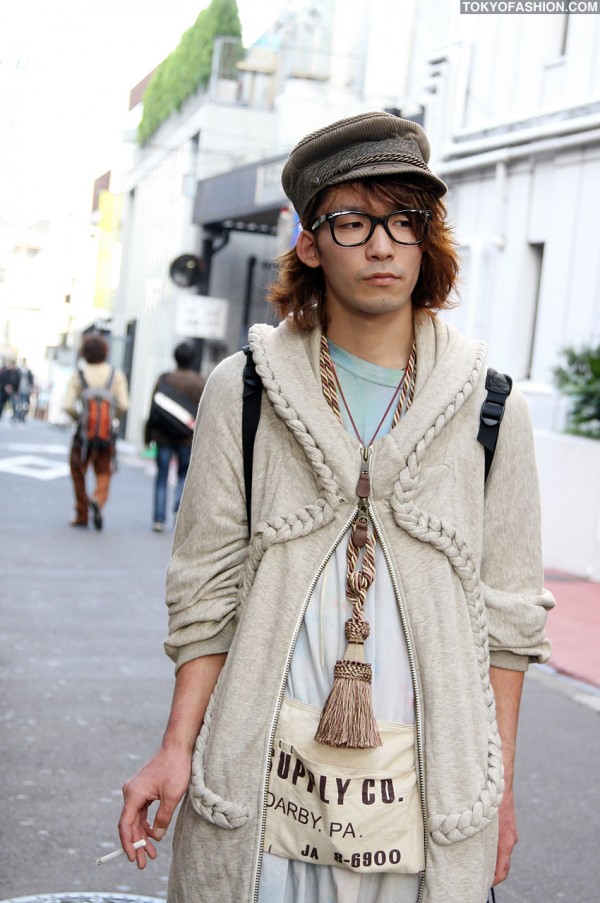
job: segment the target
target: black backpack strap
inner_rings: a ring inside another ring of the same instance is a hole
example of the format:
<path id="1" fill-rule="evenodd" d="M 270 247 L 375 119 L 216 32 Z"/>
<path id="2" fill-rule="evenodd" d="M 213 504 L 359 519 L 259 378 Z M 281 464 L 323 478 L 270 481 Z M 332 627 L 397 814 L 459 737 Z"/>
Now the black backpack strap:
<path id="1" fill-rule="evenodd" d="M 487 372 L 485 386 L 487 390 L 487 396 L 481 408 L 480 421 L 480 426 L 477 439 L 484 446 L 485 458 L 485 480 L 487 480 L 492 464 L 498 437 L 500 424 L 504 415 L 506 400 L 512 391 L 512 380 L 510 376 L 501 373 L 490 367 Z"/>
<path id="2" fill-rule="evenodd" d="M 250 348 L 247 344 L 242 349 L 247 357 L 243 373 L 243 385 L 242 434 L 242 444 L 248 532 L 249 536 L 251 532 L 251 511 L 253 456 L 255 438 L 260 417 L 262 394 L 262 384 L 257 372 Z"/>

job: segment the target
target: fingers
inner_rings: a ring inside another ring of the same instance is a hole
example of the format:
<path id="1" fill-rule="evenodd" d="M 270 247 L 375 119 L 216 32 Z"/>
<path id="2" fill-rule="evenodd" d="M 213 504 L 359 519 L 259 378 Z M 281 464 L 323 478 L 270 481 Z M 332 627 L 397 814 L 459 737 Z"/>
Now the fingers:
<path id="1" fill-rule="evenodd" d="M 179 801 L 173 801 L 166 799 L 161 801 L 155 815 L 151 835 L 156 841 L 160 841 L 168 829 L 176 806 Z"/>
<path id="2" fill-rule="evenodd" d="M 162 801 L 157 809 L 152 826 L 148 819 L 148 803 L 126 784 L 123 790 L 125 800 L 118 826 L 122 848 L 131 862 L 135 861 L 139 869 L 144 869 L 148 859 L 155 860 L 159 854 L 153 844 L 159 842 L 164 837 L 169 826 L 178 801 L 170 802 Z M 136 850 L 133 845 L 134 840 L 146 839 L 146 846 Z"/>
<path id="3" fill-rule="evenodd" d="M 518 836 L 516 832 L 508 837 L 504 842 L 499 845 L 498 849 L 496 865 L 493 883 L 493 887 L 507 879 L 510 869 L 512 852 L 518 840 Z"/>
<path id="4" fill-rule="evenodd" d="M 159 842 L 166 832 L 176 809 L 187 788 L 191 767 L 191 755 L 186 751 L 184 755 L 178 750 L 171 752 L 160 750 L 140 771 L 126 782 L 123 787 L 124 803 L 118 828 L 122 847 L 131 862 L 136 861 L 139 869 L 145 868 L 147 858 L 155 859 L 158 854 L 152 842 Z M 148 816 L 149 806 L 158 801 L 159 805 L 151 826 Z M 145 848 L 135 850 L 133 846 L 134 840 L 144 839 L 148 842 Z"/>
<path id="5" fill-rule="evenodd" d="M 143 869 L 146 864 L 146 854 L 152 859 L 156 858 L 156 851 L 148 841 L 147 824 L 148 805 L 154 800 L 147 798 L 146 794 L 137 792 L 134 779 L 130 779 L 123 787 L 124 804 L 118 826 L 119 835 L 122 847 L 130 862 L 137 862 L 138 868 Z M 133 845 L 135 841 L 141 839 L 147 840 L 146 847 L 136 850 Z"/>

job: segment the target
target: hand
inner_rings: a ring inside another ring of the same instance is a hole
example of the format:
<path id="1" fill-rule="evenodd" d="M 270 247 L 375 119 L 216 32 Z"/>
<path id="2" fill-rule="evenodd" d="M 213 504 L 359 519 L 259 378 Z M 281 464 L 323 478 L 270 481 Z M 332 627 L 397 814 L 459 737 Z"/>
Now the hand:
<path id="1" fill-rule="evenodd" d="M 133 776 L 123 786 L 124 804 L 119 822 L 119 833 L 122 846 L 130 861 L 136 861 L 139 869 L 146 868 L 146 855 L 153 860 L 157 858 L 157 852 L 152 842 L 160 841 L 169 827 L 174 811 L 188 788 L 191 772 L 191 751 L 177 747 L 163 747 Z M 154 824 L 150 825 L 148 819 L 148 807 L 158 799 L 159 805 L 154 817 Z M 140 839 L 147 839 L 147 847 L 135 850 L 132 843 Z"/>
<path id="2" fill-rule="evenodd" d="M 512 789 L 506 788 L 499 810 L 499 832 L 497 858 L 493 886 L 497 885 L 506 879 L 509 873 L 512 852 L 519 839 L 517 830 L 515 809 Z"/>

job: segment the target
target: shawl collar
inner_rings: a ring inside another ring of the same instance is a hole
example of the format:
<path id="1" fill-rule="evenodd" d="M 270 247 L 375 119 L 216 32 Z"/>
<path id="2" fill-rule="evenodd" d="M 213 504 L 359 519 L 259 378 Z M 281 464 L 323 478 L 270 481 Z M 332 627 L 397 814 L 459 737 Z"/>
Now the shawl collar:
<path id="1" fill-rule="evenodd" d="M 419 310 L 415 314 L 415 331 L 417 347 L 417 376 L 413 404 L 397 426 L 383 439 L 375 442 L 373 454 L 373 496 L 389 497 L 399 473 L 419 447 L 426 448 L 434 435 L 449 422 L 476 385 L 483 370 L 486 348 L 484 343 L 466 339 L 452 327 Z M 360 460 L 359 443 L 339 423 L 323 396 L 319 368 L 320 330 L 304 333 L 291 329 L 288 320 L 275 327 L 259 323 L 250 329 L 249 340 L 258 371 L 276 411 L 281 417 L 299 419 L 322 453 L 339 486 L 342 497 L 354 500 Z"/>

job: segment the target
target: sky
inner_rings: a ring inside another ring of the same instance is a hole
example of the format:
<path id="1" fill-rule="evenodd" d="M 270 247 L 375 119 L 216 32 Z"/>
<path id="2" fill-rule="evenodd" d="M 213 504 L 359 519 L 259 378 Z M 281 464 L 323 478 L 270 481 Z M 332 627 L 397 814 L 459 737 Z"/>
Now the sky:
<path id="1" fill-rule="evenodd" d="M 94 179 L 110 169 L 127 113 L 129 90 L 176 47 L 183 32 L 192 25 L 209 0 L 0 0 L 0 223 L 47 219 L 86 205 L 90 208 Z M 237 0 L 245 46 L 256 40 L 272 23 L 286 0 Z"/>

